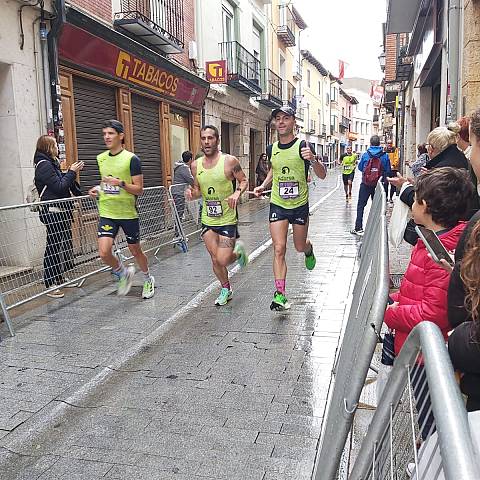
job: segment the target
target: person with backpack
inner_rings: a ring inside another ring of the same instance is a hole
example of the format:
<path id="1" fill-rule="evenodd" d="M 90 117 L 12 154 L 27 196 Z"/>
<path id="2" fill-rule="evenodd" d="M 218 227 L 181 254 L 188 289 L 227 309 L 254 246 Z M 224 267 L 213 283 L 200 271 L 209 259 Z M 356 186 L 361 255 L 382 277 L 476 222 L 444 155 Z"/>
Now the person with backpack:
<path id="1" fill-rule="evenodd" d="M 380 139 L 378 135 L 373 135 L 370 140 L 370 146 L 362 156 L 358 168 L 362 173 L 362 180 L 359 192 L 357 206 L 357 214 L 355 226 L 351 233 L 355 235 L 363 235 L 363 216 L 365 207 L 370 197 L 373 199 L 376 186 L 379 180 L 383 181 L 390 175 L 391 169 L 390 160 L 388 154 L 384 152 L 380 144 Z"/>
<path id="2" fill-rule="evenodd" d="M 73 203 L 67 202 L 61 202 L 39 206 L 40 220 L 46 227 L 47 236 L 44 257 L 44 286 L 51 291 L 46 295 L 52 298 L 64 298 L 64 293 L 57 287 L 67 281 L 63 273 L 74 268 L 72 233 L 73 209 Z M 35 173 L 34 180 L 35 186 L 41 201 L 58 200 L 81 195 L 80 189 L 76 179 L 78 172 L 83 169 L 84 163 L 80 161 L 74 162 L 66 173 L 62 172 L 57 158 L 58 154 L 58 146 L 55 138 L 47 135 L 41 135 L 37 142 L 34 158 Z M 77 283 L 70 283 L 67 287 L 77 287 Z"/>

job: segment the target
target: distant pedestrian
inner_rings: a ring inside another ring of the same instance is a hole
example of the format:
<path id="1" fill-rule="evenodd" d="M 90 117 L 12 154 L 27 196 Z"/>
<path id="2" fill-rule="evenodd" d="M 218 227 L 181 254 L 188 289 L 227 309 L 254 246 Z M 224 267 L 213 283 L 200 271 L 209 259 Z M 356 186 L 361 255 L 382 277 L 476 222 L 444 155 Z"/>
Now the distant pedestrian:
<path id="1" fill-rule="evenodd" d="M 429 157 L 427 151 L 426 144 L 418 144 L 417 149 L 418 155 L 415 161 L 411 162 L 410 165 L 411 170 L 414 177 L 418 177 L 428 161 L 429 161 Z"/>
<path id="2" fill-rule="evenodd" d="M 44 284 L 47 289 L 55 289 L 46 295 L 53 298 L 61 298 L 65 295 L 60 289 L 56 288 L 67 280 L 63 274 L 74 267 L 73 241 L 72 236 L 73 204 L 68 202 L 60 202 L 42 206 L 40 212 L 40 220 L 46 227 L 47 234 L 44 258 Z M 58 200 L 81 195 L 79 186 L 76 182 L 77 173 L 83 169 L 84 162 L 73 162 L 66 173 L 62 172 L 57 158 L 58 154 L 58 147 L 54 136 L 43 135 L 38 139 L 34 156 L 35 174 L 34 182 L 41 200 Z M 70 283 L 68 287 L 74 287 L 79 284 Z"/>
<path id="3" fill-rule="evenodd" d="M 387 176 L 390 176 L 390 162 L 389 158 L 380 145 L 380 139 L 378 135 L 373 135 L 370 140 L 370 146 L 362 156 L 358 168 L 362 173 L 362 181 L 360 187 L 357 206 L 357 214 L 355 226 L 351 233 L 357 235 L 363 235 L 363 216 L 365 207 L 370 197 L 373 199 L 376 186 L 379 180 L 383 182 Z"/>
<path id="4" fill-rule="evenodd" d="M 270 168 L 268 159 L 266 153 L 262 153 L 259 158 L 256 169 L 256 186 L 258 186 L 262 184 L 266 178 L 269 170 Z"/>
<path id="5" fill-rule="evenodd" d="M 188 186 L 192 186 L 194 182 L 194 179 L 191 172 L 191 165 L 193 162 L 193 154 L 189 151 L 182 152 L 182 160 L 176 162 L 174 166 L 174 173 L 172 189 L 172 194 L 179 218 L 182 220 L 185 209 L 185 191 Z"/>
<path id="6" fill-rule="evenodd" d="M 398 172 L 399 166 L 399 156 L 398 149 L 393 144 L 393 140 L 388 138 L 386 146 L 385 151 L 388 155 L 390 161 L 391 171 L 391 176 L 396 177 Z M 388 201 L 393 204 L 393 197 L 396 192 L 396 187 L 388 182 L 385 176 L 384 183 Z M 388 193 L 390 188 L 390 194 Z"/>

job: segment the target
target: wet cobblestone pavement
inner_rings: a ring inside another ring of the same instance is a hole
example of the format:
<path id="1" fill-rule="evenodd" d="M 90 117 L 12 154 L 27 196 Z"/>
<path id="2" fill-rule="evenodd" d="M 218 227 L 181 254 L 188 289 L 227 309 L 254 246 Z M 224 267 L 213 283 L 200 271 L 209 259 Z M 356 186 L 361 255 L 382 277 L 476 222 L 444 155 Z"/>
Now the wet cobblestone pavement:
<path id="1" fill-rule="evenodd" d="M 343 190 L 335 173 L 313 191 L 311 205 L 321 201 L 311 218 L 311 235 L 318 261 L 314 272 L 305 271 L 303 255 L 296 254 L 289 238 L 287 292 L 293 308 L 282 315 L 269 310 L 273 287 L 271 249 L 268 244 L 267 204 L 262 208 L 243 207 L 241 235 L 255 258 L 246 270 L 233 275 L 234 298 L 225 308 L 212 306 L 219 286 L 213 282 L 209 260 L 202 244 L 192 245 L 188 254 L 170 255 L 152 268 L 159 287 L 153 300 L 141 301 L 138 290 L 123 299 L 112 295 L 114 287 L 107 276 L 56 303 L 48 303 L 14 320 L 18 335 L 0 343 L 0 395 L 3 407 L 0 416 L 0 479 L 198 479 L 306 479 L 311 477 L 334 360 L 355 268 L 356 240 L 349 232 L 355 217 L 355 200 L 346 207 Z"/>

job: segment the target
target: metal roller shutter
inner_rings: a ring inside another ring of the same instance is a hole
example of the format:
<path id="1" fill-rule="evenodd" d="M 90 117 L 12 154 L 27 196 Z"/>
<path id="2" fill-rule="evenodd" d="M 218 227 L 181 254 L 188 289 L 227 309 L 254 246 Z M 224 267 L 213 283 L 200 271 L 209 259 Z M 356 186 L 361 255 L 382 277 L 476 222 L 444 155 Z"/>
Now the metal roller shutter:
<path id="1" fill-rule="evenodd" d="M 161 160 L 160 134 L 159 103 L 153 100 L 132 93 L 132 107 L 133 137 L 135 153 L 141 160 L 145 188 L 146 187 L 163 185 L 162 167 Z"/>
<path id="2" fill-rule="evenodd" d="M 80 77 L 73 77 L 73 88 L 75 107 L 75 115 L 78 155 L 78 161 L 85 161 L 85 168 L 80 172 L 80 177 L 82 192 L 86 193 L 90 187 L 100 184 L 100 178 L 96 158 L 97 155 L 106 149 L 102 136 L 102 127 L 105 120 L 113 119 L 117 119 L 116 102 L 116 95 L 115 88 L 101 84 L 91 80 Z"/>

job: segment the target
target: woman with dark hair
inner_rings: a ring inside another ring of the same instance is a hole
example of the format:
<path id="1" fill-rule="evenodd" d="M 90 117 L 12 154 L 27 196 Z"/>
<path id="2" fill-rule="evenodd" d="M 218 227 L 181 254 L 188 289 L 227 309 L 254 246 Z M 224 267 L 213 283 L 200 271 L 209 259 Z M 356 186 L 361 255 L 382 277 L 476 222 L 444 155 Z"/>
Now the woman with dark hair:
<path id="1" fill-rule="evenodd" d="M 262 184 L 266 178 L 267 175 L 269 170 L 270 169 L 268 160 L 267 155 L 266 153 L 262 153 L 259 158 L 258 163 L 256 169 L 256 186 L 258 186 Z"/>
<path id="2" fill-rule="evenodd" d="M 50 289 L 65 282 L 64 272 L 73 268 L 72 219 L 73 221 L 72 204 L 67 202 L 58 202 L 41 206 L 40 220 L 46 227 L 47 232 L 46 245 L 44 256 L 44 283 L 46 288 Z M 76 178 L 77 174 L 84 166 L 84 162 L 74 162 L 66 173 L 62 172 L 57 158 L 58 154 L 58 147 L 55 138 L 47 135 L 42 135 L 38 140 L 34 157 L 35 175 L 34 181 L 42 201 L 58 200 L 81 194 Z M 46 295 L 52 298 L 62 298 L 65 294 L 57 288 Z M 78 285 L 69 284 L 70 288 Z"/>
<path id="3" fill-rule="evenodd" d="M 412 171 L 414 177 L 418 177 L 421 173 L 421 169 L 425 166 L 429 159 L 427 151 L 426 144 L 418 144 L 417 149 L 418 155 L 416 160 L 409 164 Z"/>
<path id="4" fill-rule="evenodd" d="M 460 384 L 461 390 L 467 397 L 467 411 L 473 411 L 480 410 L 480 212 L 477 212 L 470 220 L 460 240 L 455 253 L 455 265 L 451 274 L 448 292 L 448 317 L 451 328 L 456 327 L 449 338 L 448 344 L 450 356 L 455 369 L 461 372 L 462 376 Z M 469 139 L 472 147 L 470 155 L 470 162 L 476 177 L 480 176 L 480 109 L 478 109 L 470 116 Z M 448 269 L 445 261 L 444 267 Z"/>

